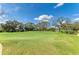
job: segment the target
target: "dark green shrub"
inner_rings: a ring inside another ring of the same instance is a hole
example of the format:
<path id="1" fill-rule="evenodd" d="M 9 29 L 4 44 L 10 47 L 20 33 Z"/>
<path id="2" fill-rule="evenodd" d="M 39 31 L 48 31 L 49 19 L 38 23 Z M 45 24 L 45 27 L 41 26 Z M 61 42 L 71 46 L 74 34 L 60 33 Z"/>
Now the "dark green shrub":
<path id="1" fill-rule="evenodd" d="M 72 30 L 66 30 L 65 32 L 69 34 L 74 34 L 76 32 Z"/>
<path id="2" fill-rule="evenodd" d="M 56 31 L 56 29 L 54 28 L 49 28 L 48 31 Z"/>

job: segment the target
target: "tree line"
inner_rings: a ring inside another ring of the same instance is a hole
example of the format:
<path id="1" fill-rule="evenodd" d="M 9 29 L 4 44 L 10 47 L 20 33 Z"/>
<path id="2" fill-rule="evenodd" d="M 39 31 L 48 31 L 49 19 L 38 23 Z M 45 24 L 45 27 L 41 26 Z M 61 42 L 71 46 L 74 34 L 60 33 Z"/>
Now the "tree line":
<path id="1" fill-rule="evenodd" d="M 57 20 L 55 24 L 51 26 L 49 26 L 50 22 L 42 21 L 41 21 L 36 24 L 35 24 L 31 22 L 25 23 L 19 22 L 16 20 L 12 20 L 11 22 L 11 20 L 4 22 L 6 23 L 1 23 L 0 26 L 0 32 L 18 32 L 31 31 L 55 31 L 59 32 L 68 33 L 72 34 L 78 32 L 79 28 L 79 23 L 77 22 L 71 23 L 70 19 L 68 18 L 61 17 L 57 18 Z"/>

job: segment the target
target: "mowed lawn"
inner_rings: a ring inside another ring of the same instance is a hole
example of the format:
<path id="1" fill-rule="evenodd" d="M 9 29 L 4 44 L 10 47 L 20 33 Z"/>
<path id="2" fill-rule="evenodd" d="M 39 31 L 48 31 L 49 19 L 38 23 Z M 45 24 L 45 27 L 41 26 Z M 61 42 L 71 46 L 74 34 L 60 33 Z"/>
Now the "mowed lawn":
<path id="1" fill-rule="evenodd" d="M 37 31 L 33 32 L 15 32 L 11 33 L 10 31 L 10 33 L 6 32 L 0 33 L 0 43 L 2 43 L 3 47 L 3 55 L 58 55 L 62 54 L 60 55 L 69 54 L 67 55 L 72 54 L 79 54 L 79 36 L 67 34 L 55 32 L 51 32 L 47 31 L 49 32 L 44 31 L 46 32 L 40 31 L 35 32 Z"/>

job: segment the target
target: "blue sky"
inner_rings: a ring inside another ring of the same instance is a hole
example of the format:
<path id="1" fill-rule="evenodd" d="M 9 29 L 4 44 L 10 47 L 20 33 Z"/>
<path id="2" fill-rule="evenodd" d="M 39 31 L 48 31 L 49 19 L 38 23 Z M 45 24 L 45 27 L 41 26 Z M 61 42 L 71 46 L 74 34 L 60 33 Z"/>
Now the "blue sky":
<path id="1" fill-rule="evenodd" d="M 12 20 L 13 19 L 14 20 L 15 19 L 22 22 L 31 22 L 35 23 L 39 20 L 45 19 L 49 20 L 54 18 L 54 19 L 61 16 L 71 18 L 73 20 L 79 20 L 79 4 L 77 3 L 17 3 L 9 4 L 7 3 L 3 4 L 4 3 L 0 4 L 0 22 L 5 22 L 7 20 Z"/>

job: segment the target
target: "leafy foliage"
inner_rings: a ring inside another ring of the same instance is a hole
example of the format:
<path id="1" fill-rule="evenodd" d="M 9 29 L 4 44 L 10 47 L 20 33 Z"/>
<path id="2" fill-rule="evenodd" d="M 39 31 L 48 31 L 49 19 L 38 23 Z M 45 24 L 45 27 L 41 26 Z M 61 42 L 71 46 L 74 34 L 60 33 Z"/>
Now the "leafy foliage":
<path id="1" fill-rule="evenodd" d="M 70 34 L 77 33 L 77 32 L 79 29 L 79 23 L 75 22 L 77 23 L 71 23 L 69 18 L 60 17 L 56 19 L 58 20 L 57 21 L 55 25 L 53 26 L 55 27 L 51 27 L 47 26 L 49 25 L 49 22 L 47 21 L 39 21 L 39 23 L 35 24 L 31 22 L 25 23 L 25 24 L 21 22 L 19 22 L 15 20 L 11 21 L 7 21 L 4 23 L 0 24 L 0 32 L 18 32 L 31 31 L 59 31 L 63 33 L 69 33 Z"/>

